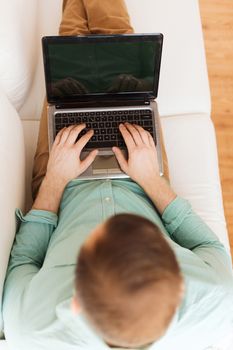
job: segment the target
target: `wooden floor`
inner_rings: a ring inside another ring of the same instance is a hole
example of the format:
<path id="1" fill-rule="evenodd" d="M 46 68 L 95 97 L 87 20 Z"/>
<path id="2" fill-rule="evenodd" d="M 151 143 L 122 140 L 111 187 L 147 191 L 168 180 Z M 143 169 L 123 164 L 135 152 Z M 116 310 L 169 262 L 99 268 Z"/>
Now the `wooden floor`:
<path id="1" fill-rule="evenodd" d="M 204 33 L 205 42 L 212 98 L 212 118 L 216 128 L 219 156 L 221 180 L 223 192 L 225 213 L 227 221 L 232 253 L 233 257 L 233 0 L 199 0 Z"/>

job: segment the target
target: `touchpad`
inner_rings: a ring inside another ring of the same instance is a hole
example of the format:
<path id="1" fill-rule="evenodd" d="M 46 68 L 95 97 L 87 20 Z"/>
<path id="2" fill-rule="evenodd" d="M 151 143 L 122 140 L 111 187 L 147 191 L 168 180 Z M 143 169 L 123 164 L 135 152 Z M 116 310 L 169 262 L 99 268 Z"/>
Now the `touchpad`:
<path id="1" fill-rule="evenodd" d="M 94 174 L 98 174 L 105 173 L 107 174 L 112 173 L 119 173 L 123 172 L 121 171 L 115 155 L 101 155 L 96 157 L 92 165 L 93 173 Z"/>

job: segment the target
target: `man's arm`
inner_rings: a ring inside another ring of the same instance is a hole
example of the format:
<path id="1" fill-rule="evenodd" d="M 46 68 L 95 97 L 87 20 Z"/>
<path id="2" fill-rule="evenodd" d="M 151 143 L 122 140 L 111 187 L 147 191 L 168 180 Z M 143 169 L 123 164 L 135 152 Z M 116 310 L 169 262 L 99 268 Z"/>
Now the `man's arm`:
<path id="1" fill-rule="evenodd" d="M 12 249 L 7 272 L 4 291 L 4 313 L 9 319 L 13 320 L 15 316 L 14 313 L 14 305 L 19 305 L 24 294 L 32 279 L 39 271 L 42 267 L 50 239 L 56 227 L 58 218 L 57 214 L 64 189 L 69 181 L 80 175 L 92 163 L 98 151 L 92 151 L 85 160 L 81 161 L 80 156 L 81 150 L 93 135 L 93 131 L 89 132 L 85 135 L 76 143 L 77 136 L 85 126 L 84 125 L 75 126 L 63 129 L 57 136 L 51 151 L 46 175 L 32 209 L 27 215 L 23 216 L 21 212 L 17 210 L 17 215 L 21 222 L 20 228 L 16 235 L 15 241 Z"/>
<path id="2" fill-rule="evenodd" d="M 129 156 L 127 161 L 124 157 L 123 154 L 119 148 L 113 146 L 113 150 L 120 165 L 122 170 L 141 186 L 153 202 L 161 215 L 165 209 L 177 196 L 168 184 L 166 180 L 160 176 L 156 147 L 153 139 L 149 132 L 148 132 L 138 125 L 126 123 L 120 125 L 120 130 L 127 146 Z"/>
<path id="3" fill-rule="evenodd" d="M 81 162 L 80 157 L 81 151 L 93 135 L 93 130 L 89 130 L 77 143 L 76 141 L 79 134 L 86 126 L 85 124 L 79 124 L 81 125 L 71 126 L 61 130 L 56 137 L 50 155 L 48 163 L 46 175 L 42 183 L 37 197 L 33 205 L 33 209 L 45 210 L 57 213 L 64 190 L 67 184 L 72 180 L 76 178 L 84 172 L 92 163 L 98 153 L 98 150 L 94 150 Z"/>
<path id="4" fill-rule="evenodd" d="M 177 198 L 164 210 L 162 217 L 163 222 L 171 238 L 180 245 L 187 249 L 191 250 L 195 254 L 211 268 L 214 270 L 219 280 L 225 283 L 228 281 L 232 284 L 233 280 L 232 269 L 232 264 L 230 254 L 228 254 L 224 246 L 212 230 L 208 226 L 193 210 L 189 202 L 181 198 Z"/>
<path id="5" fill-rule="evenodd" d="M 52 148 L 48 164 L 46 176 L 43 181 L 37 197 L 30 212 L 23 218 L 21 212 L 17 212 L 18 216 L 22 223 L 14 243 L 8 268 L 8 275 L 17 267 L 29 264 L 34 266 L 33 271 L 37 272 L 41 268 L 46 253 L 50 238 L 57 223 L 57 214 L 63 192 L 68 182 L 80 175 L 93 162 L 98 151 L 92 151 L 85 160 L 80 161 L 80 154 L 83 148 L 93 135 L 93 131 L 87 132 L 76 144 L 76 140 L 81 130 L 85 128 L 85 124 L 65 128 L 57 135 Z"/>
<path id="6" fill-rule="evenodd" d="M 113 150 L 123 171 L 142 187 L 161 215 L 164 224 L 171 238 L 181 246 L 190 250 L 197 255 L 207 264 L 215 269 L 215 271 L 221 275 L 225 272 L 232 277 L 231 260 L 224 247 L 221 243 L 218 238 L 199 216 L 194 213 L 189 203 L 185 200 L 177 197 L 177 196 L 165 179 L 160 177 L 156 148 L 153 139 L 149 133 L 139 126 L 126 123 L 119 127 L 127 146 L 129 156 L 127 161 L 120 149 L 114 147 Z"/>

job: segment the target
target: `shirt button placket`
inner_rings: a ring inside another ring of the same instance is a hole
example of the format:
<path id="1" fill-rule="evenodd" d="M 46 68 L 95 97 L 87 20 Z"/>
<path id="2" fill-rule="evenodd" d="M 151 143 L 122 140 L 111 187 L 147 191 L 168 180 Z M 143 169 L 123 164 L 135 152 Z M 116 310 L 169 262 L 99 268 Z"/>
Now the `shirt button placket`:
<path id="1" fill-rule="evenodd" d="M 105 219 L 106 219 L 111 216 L 114 215 L 115 212 L 114 207 L 113 196 L 112 189 L 112 185 L 111 181 L 108 180 L 103 183 L 103 189 L 102 187 L 103 193 L 102 191 L 103 199 L 103 205 L 104 215 Z"/>

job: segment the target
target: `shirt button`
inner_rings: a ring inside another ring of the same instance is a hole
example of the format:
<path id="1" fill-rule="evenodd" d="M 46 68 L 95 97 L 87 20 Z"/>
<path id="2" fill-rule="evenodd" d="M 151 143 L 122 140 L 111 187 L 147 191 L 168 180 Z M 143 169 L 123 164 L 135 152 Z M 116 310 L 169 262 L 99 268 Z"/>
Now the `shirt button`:
<path id="1" fill-rule="evenodd" d="M 106 202 L 110 202 L 111 200 L 111 198 L 110 197 L 106 197 L 105 200 Z"/>

